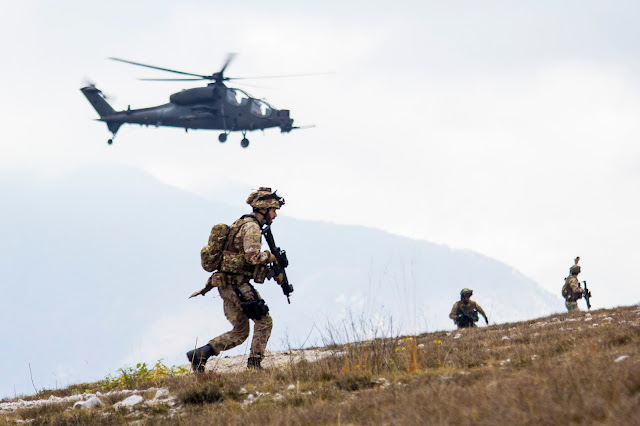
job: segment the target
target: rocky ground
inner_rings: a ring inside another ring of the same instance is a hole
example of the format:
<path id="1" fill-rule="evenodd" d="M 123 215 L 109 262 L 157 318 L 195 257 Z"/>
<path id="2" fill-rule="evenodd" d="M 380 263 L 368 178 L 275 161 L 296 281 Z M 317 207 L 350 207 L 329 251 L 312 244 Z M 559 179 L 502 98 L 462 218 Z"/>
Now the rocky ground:
<path id="1" fill-rule="evenodd" d="M 124 390 L 107 392 L 85 393 L 64 397 L 51 396 L 46 399 L 27 400 L 21 399 L 8 402 L 0 403 L 0 415 L 23 409 L 38 408 L 54 404 L 72 404 L 73 408 L 80 409 L 88 409 L 106 405 L 104 399 L 119 399 L 125 396 L 125 399 L 113 405 L 115 409 L 131 408 L 140 404 L 148 406 L 163 404 L 173 407 L 177 404 L 175 397 L 169 396 L 169 390 L 165 388 L 151 388 L 140 390 Z M 264 369 L 276 369 L 305 360 L 309 362 L 317 361 L 328 356 L 339 355 L 340 352 L 323 349 L 307 349 L 303 350 L 292 350 L 284 352 L 269 352 L 262 363 Z M 227 374 L 245 371 L 247 363 L 247 355 L 212 357 L 206 365 L 206 371 Z M 190 364 L 181 365 L 186 370 L 190 369 Z"/>

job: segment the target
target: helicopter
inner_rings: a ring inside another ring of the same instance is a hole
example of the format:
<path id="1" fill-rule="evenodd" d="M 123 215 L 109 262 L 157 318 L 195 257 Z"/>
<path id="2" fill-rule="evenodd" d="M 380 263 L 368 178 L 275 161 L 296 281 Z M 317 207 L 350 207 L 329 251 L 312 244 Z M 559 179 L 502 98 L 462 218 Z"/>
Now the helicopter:
<path id="1" fill-rule="evenodd" d="M 226 86 L 225 81 L 242 79 L 224 76 L 224 72 L 236 54 L 229 54 L 221 69 L 210 75 L 203 75 L 168 69 L 112 57 L 108 59 L 139 66 L 189 76 L 189 78 L 153 79 L 140 79 L 148 81 L 194 81 L 207 80 L 212 81 L 205 87 L 185 89 L 171 95 L 167 104 L 147 108 L 135 109 L 128 108 L 122 111 L 115 111 L 107 101 L 107 97 L 92 83 L 80 89 L 99 115 L 98 121 L 104 121 L 113 136 L 107 142 L 110 146 L 122 124 L 133 124 L 184 128 L 186 132 L 190 129 L 201 129 L 222 130 L 218 137 L 219 142 L 224 143 L 230 132 L 242 132 L 242 139 L 240 144 L 244 149 L 250 145 L 246 136 L 247 132 L 269 128 L 280 128 L 281 133 L 286 133 L 303 127 L 294 127 L 289 110 L 278 110 L 264 100 L 255 98 L 243 90 Z"/>

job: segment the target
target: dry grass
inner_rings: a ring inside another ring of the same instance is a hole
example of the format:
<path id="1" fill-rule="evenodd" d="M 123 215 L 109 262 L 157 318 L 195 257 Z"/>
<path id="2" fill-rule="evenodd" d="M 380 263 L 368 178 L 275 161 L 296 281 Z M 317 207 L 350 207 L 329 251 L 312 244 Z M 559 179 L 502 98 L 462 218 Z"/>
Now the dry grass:
<path id="1" fill-rule="evenodd" d="M 637 422 L 637 413 L 640 408 L 640 307 L 632 306 L 570 315 L 555 315 L 537 320 L 465 330 L 338 344 L 357 336 L 333 335 L 328 342 L 335 354 L 315 362 L 290 363 L 287 367 L 260 372 L 248 371 L 231 374 L 208 373 L 200 377 L 189 375 L 157 375 L 152 378 L 129 377 L 138 389 L 161 387 L 169 389 L 173 402 L 137 407 L 131 411 L 116 411 L 111 404 L 120 397 L 104 398 L 105 406 L 89 410 L 72 409 L 65 405 L 0 413 L 0 424 L 12 424 L 16 420 L 35 419 L 33 424 L 117 424 L 135 422 L 142 424 L 227 424 L 231 425 L 306 424 L 514 424 L 624 424 Z M 80 386 L 93 392 L 100 389 L 101 383 Z M 144 394 L 146 400 L 152 398 L 150 391 Z M 39 393 L 39 399 L 53 393 Z"/>

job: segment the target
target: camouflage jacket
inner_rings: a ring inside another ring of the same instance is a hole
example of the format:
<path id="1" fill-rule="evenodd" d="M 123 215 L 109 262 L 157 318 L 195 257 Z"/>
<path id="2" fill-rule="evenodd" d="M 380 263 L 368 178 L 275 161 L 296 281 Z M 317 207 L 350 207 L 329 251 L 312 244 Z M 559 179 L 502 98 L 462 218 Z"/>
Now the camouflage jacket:
<path id="1" fill-rule="evenodd" d="M 473 312 L 476 311 L 486 318 L 486 315 L 483 309 L 475 301 L 471 300 L 466 304 L 461 300 L 454 304 L 449 317 L 455 321 L 457 318 L 459 313 L 462 312 L 473 316 Z"/>
<path id="2" fill-rule="evenodd" d="M 580 283 L 576 275 L 570 275 L 565 278 L 565 283 L 563 287 L 563 295 L 566 294 L 565 299 L 569 301 L 575 301 L 579 300 L 582 296 L 584 292 L 580 285 Z"/>
<path id="3" fill-rule="evenodd" d="M 255 217 L 251 215 L 246 215 L 237 220 L 231 225 L 229 233 L 231 239 L 228 243 L 227 250 L 223 253 L 223 257 L 221 267 L 221 273 L 240 274 L 253 277 L 256 266 L 265 264 L 269 256 L 266 252 L 261 251 L 261 238 L 262 240 L 261 228 Z"/>

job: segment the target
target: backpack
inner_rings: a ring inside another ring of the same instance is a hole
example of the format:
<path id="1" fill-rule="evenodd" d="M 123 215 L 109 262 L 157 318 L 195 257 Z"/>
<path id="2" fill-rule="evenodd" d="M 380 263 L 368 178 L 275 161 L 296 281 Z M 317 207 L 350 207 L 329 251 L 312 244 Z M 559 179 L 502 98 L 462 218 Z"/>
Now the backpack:
<path id="1" fill-rule="evenodd" d="M 208 240 L 208 244 L 201 249 L 201 264 L 204 270 L 208 272 L 213 272 L 219 268 L 222 260 L 222 254 L 225 248 L 226 243 L 230 228 L 227 224 L 218 224 L 213 226 Z"/>
<path id="2" fill-rule="evenodd" d="M 571 289 L 569 285 L 568 284 L 568 280 L 565 279 L 565 283 L 562 288 L 562 297 L 566 299 L 572 294 Z"/>

